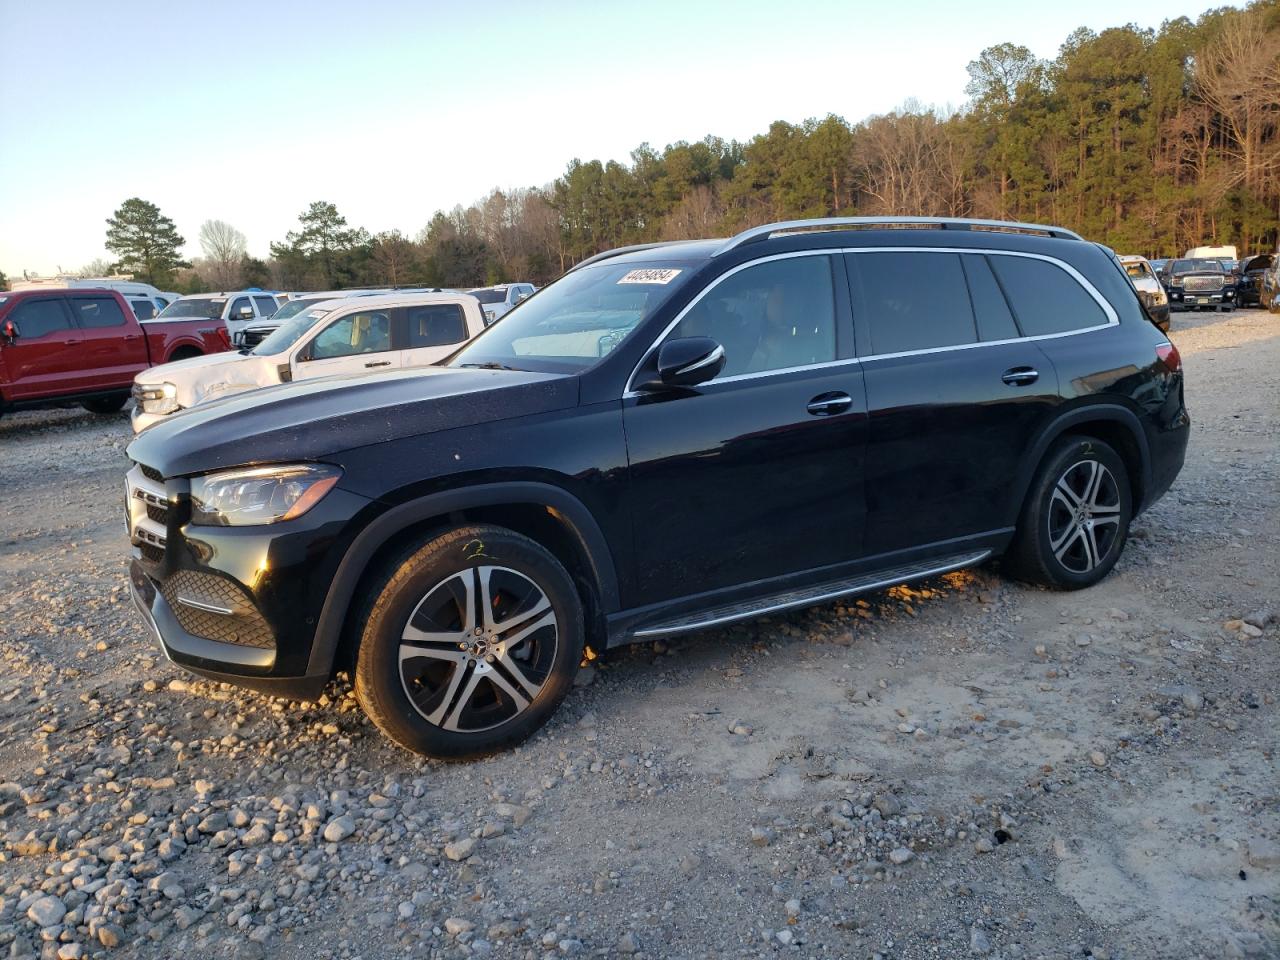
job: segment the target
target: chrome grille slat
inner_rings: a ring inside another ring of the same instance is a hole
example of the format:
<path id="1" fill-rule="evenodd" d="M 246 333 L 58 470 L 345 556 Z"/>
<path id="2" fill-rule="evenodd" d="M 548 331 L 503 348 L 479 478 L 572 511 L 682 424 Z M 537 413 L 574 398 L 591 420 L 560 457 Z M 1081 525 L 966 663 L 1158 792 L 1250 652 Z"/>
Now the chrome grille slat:
<path id="1" fill-rule="evenodd" d="M 131 544 L 144 548 L 144 556 L 154 561 L 155 551 L 163 552 L 166 542 L 170 503 L 163 483 L 152 478 L 157 472 L 137 463 L 126 475 L 127 496 L 126 511 L 128 528 Z"/>

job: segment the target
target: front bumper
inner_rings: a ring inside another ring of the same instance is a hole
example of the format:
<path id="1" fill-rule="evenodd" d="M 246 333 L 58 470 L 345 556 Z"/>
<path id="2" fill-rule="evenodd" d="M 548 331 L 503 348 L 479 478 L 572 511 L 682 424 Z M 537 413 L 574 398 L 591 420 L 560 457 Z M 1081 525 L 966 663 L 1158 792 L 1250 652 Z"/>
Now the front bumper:
<path id="1" fill-rule="evenodd" d="M 129 578 L 134 603 L 168 660 L 202 676 L 292 698 L 313 699 L 331 676 L 332 662 L 312 663 L 317 622 L 337 568 L 356 532 L 363 527 L 362 512 L 372 507 L 370 500 L 336 488 L 304 516 L 290 521 L 255 527 L 208 527 L 189 524 L 190 504 L 186 481 L 150 481 L 135 467 L 129 476 L 129 522 L 133 551 Z"/>

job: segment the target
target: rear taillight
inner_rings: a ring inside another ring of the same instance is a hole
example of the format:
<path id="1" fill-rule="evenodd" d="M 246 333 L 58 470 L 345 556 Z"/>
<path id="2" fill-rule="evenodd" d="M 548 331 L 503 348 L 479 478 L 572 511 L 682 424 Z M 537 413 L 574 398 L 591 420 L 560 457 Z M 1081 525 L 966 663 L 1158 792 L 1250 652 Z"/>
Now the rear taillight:
<path id="1" fill-rule="evenodd" d="M 1167 342 L 1157 346 L 1156 351 L 1157 359 L 1166 369 L 1169 373 L 1177 373 L 1181 371 L 1182 367 L 1180 355 L 1176 348 L 1172 343 Z"/>

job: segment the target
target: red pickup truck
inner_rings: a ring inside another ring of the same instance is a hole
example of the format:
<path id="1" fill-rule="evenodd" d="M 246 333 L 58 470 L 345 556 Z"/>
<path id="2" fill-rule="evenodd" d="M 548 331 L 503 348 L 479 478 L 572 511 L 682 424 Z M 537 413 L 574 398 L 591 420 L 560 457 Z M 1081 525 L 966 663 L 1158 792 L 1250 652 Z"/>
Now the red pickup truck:
<path id="1" fill-rule="evenodd" d="M 129 396 L 135 374 L 150 366 L 231 348 L 225 325 L 219 320 L 189 319 L 140 323 L 122 295 L 110 289 L 39 289 L 0 293 L 0 413 L 17 408 L 46 405 L 66 401 L 77 402 L 90 412 L 106 414 L 120 410 Z"/>

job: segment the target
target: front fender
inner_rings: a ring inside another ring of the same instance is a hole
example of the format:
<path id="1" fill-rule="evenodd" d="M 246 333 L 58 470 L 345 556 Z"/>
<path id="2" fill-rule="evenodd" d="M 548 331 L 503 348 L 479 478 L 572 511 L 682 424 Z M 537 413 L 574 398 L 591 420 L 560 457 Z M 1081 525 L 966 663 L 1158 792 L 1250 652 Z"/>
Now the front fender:
<path id="1" fill-rule="evenodd" d="M 396 534 L 419 522 L 469 509 L 505 505 L 534 505 L 553 509 L 562 516 L 576 538 L 593 574 L 603 613 L 616 612 L 620 606 L 617 577 L 611 551 L 599 526 L 587 507 L 565 490 L 551 484 L 528 481 L 513 481 L 464 487 L 440 492 L 393 507 L 379 516 L 357 535 L 341 561 L 328 592 L 318 621 L 307 670 L 308 676 L 329 675 L 341 641 L 344 625 L 358 584 L 376 555 Z"/>

